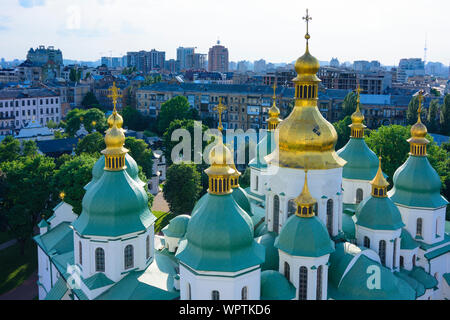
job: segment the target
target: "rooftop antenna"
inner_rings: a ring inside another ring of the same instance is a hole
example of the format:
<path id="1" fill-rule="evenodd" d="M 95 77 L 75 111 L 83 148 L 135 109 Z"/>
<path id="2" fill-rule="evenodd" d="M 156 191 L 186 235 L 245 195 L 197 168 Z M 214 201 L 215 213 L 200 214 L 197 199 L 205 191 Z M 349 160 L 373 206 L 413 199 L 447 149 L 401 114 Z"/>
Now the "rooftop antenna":
<path id="1" fill-rule="evenodd" d="M 425 40 L 424 55 L 424 65 L 426 65 L 427 59 L 427 50 L 428 52 L 427 43 L 427 34 L 426 32 Z"/>

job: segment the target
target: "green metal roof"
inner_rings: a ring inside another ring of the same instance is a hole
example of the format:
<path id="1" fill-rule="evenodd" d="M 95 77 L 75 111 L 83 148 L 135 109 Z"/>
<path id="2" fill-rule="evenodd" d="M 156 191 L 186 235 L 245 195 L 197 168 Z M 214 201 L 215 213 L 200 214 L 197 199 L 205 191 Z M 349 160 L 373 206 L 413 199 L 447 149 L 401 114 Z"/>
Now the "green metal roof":
<path id="1" fill-rule="evenodd" d="M 233 194 L 232 192 L 233 197 L 240 207 L 251 217 L 253 216 L 251 205 L 248 198 L 247 194 L 244 189 L 243 190 L 241 187 L 233 189 Z"/>
<path id="2" fill-rule="evenodd" d="M 45 300 L 61 300 L 63 296 L 67 293 L 68 289 L 67 285 L 65 281 L 62 277 L 60 277 L 48 293 L 45 298 Z"/>
<path id="3" fill-rule="evenodd" d="M 424 295 L 426 291 L 424 285 L 413 278 L 409 276 L 409 272 L 402 269 L 401 272 L 394 272 L 395 275 L 400 278 L 407 282 L 416 292 L 416 297 L 420 297 Z"/>
<path id="4" fill-rule="evenodd" d="M 347 162 L 343 169 L 343 178 L 348 179 L 371 181 L 375 176 L 377 172 L 379 164 L 379 160 L 376 155 L 367 145 L 364 138 L 350 138 L 349 143 L 336 153 Z"/>
<path id="5" fill-rule="evenodd" d="M 41 220 L 38 225 L 39 228 L 45 228 L 49 226 L 49 225 L 45 219 L 41 219 Z"/>
<path id="6" fill-rule="evenodd" d="M 390 198 L 397 204 L 398 204 L 410 207 L 427 208 L 439 208 L 447 205 L 448 201 L 440 194 L 441 190 L 441 181 L 439 176 L 429 162 L 427 157 L 410 156 L 406 162 L 398 169 L 394 175 L 394 187 L 389 193 Z"/>
<path id="7" fill-rule="evenodd" d="M 264 247 L 256 243 L 253 238 L 253 225 L 252 221 L 248 215 L 235 201 L 231 194 L 227 195 L 213 195 L 208 193 L 204 197 L 202 205 L 193 213 L 187 228 L 186 239 L 181 241 L 176 256 L 181 262 L 193 269 L 200 271 L 213 271 L 234 272 L 264 263 Z"/>
<path id="8" fill-rule="evenodd" d="M 327 230 L 322 221 L 317 217 L 305 218 L 294 215 L 288 219 L 274 245 L 279 249 L 293 256 L 314 257 L 320 257 L 332 253 L 334 250 L 334 244 L 330 238 Z"/>
<path id="9" fill-rule="evenodd" d="M 270 270 L 279 270 L 279 254 L 278 250 L 274 245 L 277 234 L 273 232 L 269 232 L 260 237 L 256 238 L 256 242 L 264 246 L 265 250 L 265 262 L 261 266 L 261 271 Z"/>
<path id="10" fill-rule="evenodd" d="M 361 203 L 356 212 L 357 221 L 356 224 L 365 227 L 375 230 L 396 230 L 404 227 L 400 212 L 396 205 L 388 198 L 369 197 Z"/>
<path id="11" fill-rule="evenodd" d="M 449 252 L 450 252 L 450 244 L 447 245 L 440 248 L 425 254 L 425 258 L 429 260 L 432 260 L 440 256 Z"/>
<path id="12" fill-rule="evenodd" d="M 450 286 L 450 273 L 445 273 L 443 276 L 448 285 Z"/>
<path id="13" fill-rule="evenodd" d="M 162 229 L 163 234 L 170 237 L 181 238 L 185 235 L 190 218 L 190 216 L 186 215 L 179 215 L 170 220 L 169 225 Z"/>
<path id="14" fill-rule="evenodd" d="M 346 239 L 349 240 L 356 239 L 356 232 L 355 221 L 353 220 L 353 216 L 348 214 L 345 211 L 342 215 L 342 229 L 344 233 Z"/>
<path id="15" fill-rule="evenodd" d="M 45 234 L 35 236 L 34 239 L 45 253 L 50 256 L 56 254 L 65 253 L 69 251 L 73 251 L 73 231 L 70 227 L 70 222 L 62 222 L 62 223 L 53 228 Z"/>
<path id="16" fill-rule="evenodd" d="M 426 289 L 431 289 L 437 286 L 439 284 L 438 283 L 437 279 L 432 276 L 425 271 L 422 267 L 414 267 L 411 272 L 410 271 L 408 275 L 419 282 L 423 284 Z"/>
<path id="17" fill-rule="evenodd" d="M 291 300 L 295 298 L 296 294 L 296 289 L 283 275 L 276 271 L 270 270 L 266 270 L 261 273 L 261 300 Z"/>
<path id="18" fill-rule="evenodd" d="M 103 273 L 96 273 L 96 274 L 86 279 L 82 279 L 85 284 L 90 290 L 94 290 L 96 289 L 105 287 L 114 284 L 114 282 L 110 279 Z"/>
<path id="19" fill-rule="evenodd" d="M 401 246 L 400 246 L 402 250 L 412 250 L 419 247 L 419 244 L 415 241 L 407 230 L 403 228 L 401 234 Z"/>
<path id="20" fill-rule="evenodd" d="M 73 224 L 75 230 L 83 236 L 87 235 L 116 237 L 126 234 L 147 230 L 156 219 L 150 211 L 148 207 L 148 197 L 144 188 L 136 183 L 124 170 L 119 171 L 105 171 L 99 180 L 87 190 L 82 202 L 83 208 L 82 213 Z"/>

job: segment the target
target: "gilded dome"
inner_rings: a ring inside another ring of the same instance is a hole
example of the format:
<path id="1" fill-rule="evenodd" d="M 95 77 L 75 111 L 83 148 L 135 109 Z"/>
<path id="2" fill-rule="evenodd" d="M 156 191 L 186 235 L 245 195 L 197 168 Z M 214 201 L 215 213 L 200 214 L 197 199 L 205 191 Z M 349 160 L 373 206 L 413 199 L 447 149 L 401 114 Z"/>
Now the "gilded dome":
<path id="1" fill-rule="evenodd" d="M 297 60 L 295 64 L 295 69 L 298 75 L 316 75 L 319 70 L 320 66 L 319 60 L 310 54 L 308 45 L 307 45 L 305 54 L 299 58 Z"/>
<path id="2" fill-rule="evenodd" d="M 231 152 L 228 147 L 223 144 L 221 138 L 219 138 L 219 142 L 212 148 L 209 154 L 210 167 L 204 171 L 209 175 L 232 175 L 236 171 L 230 167 L 229 164 L 233 163 L 233 158 Z"/>
<path id="3" fill-rule="evenodd" d="M 364 116 L 358 108 L 356 112 L 352 114 L 351 118 L 352 122 L 352 124 L 362 124 L 364 120 Z"/>
<path id="4" fill-rule="evenodd" d="M 412 138 L 420 139 L 424 139 L 428 133 L 427 128 L 420 120 L 417 123 L 411 127 L 411 132 Z"/>
<path id="5" fill-rule="evenodd" d="M 123 120 L 122 116 L 115 111 L 114 113 L 109 116 L 107 122 L 110 129 L 113 125 L 114 124 L 116 124 L 118 128 L 122 128 L 123 124 Z"/>

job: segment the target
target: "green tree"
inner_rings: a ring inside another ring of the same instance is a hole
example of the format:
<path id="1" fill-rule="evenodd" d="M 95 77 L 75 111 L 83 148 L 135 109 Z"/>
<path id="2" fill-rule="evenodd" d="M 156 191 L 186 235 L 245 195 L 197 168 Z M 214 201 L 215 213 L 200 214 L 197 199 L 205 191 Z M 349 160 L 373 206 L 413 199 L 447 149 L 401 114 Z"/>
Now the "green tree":
<path id="1" fill-rule="evenodd" d="M 15 139 L 11 136 L 6 136 L 0 143 L 0 164 L 4 162 L 16 160 L 20 155 L 21 148 L 20 141 L 16 139 Z"/>
<path id="2" fill-rule="evenodd" d="M 192 211 L 202 189 L 201 184 L 201 176 L 194 164 L 188 164 L 182 163 L 180 164 L 174 164 L 169 167 L 166 174 L 166 181 L 163 187 L 164 197 L 169 204 L 171 210 L 175 215 L 188 214 Z"/>
<path id="3" fill-rule="evenodd" d="M 82 110 L 75 108 L 68 113 L 66 117 L 65 127 L 65 131 L 70 137 L 74 137 L 76 133 L 80 128 L 85 112 Z"/>
<path id="4" fill-rule="evenodd" d="M 356 111 L 357 103 L 357 95 L 353 92 L 349 92 L 344 99 L 342 106 L 342 111 L 341 118 L 346 118 L 344 117 L 350 116 Z"/>
<path id="5" fill-rule="evenodd" d="M 92 169 L 97 159 L 89 154 L 82 154 L 67 161 L 56 171 L 53 177 L 54 197 L 56 198 L 60 192 L 64 192 L 65 196 L 64 201 L 72 206 L 75 214 L 81 214 L 82 208 L 82 200 L 85 193 L 84 186 L 88 184 L 92 178 Z"/>
<path id="6" fill-rule="evenodd" d="M 51 197 L 53 191 L 52 186 L 52 181 L 55 165 L 52 158 L 39 155 L 35 157 L 23 157 L 19 159 L 1 164 L 0 169 L 6 176 L 6 189 L 4 196 L 3 204 L 0 208 L 0 214 L 4 216 L 8 227 L 20 244 L 22 255 L 27 242 L 33 234 L 33 230 L 41 215 L 49 215 L 55 204 Z"/>
<path id="7" fill-rule="evenodd" d="M 350 116 L 346 116 L 345 118 L 333 124 L 337 132 L 338 136 L 338 140 L 335 149 L 338 150 L 345 146 L 349 140 L 350 138 L 351 130 L 349 126 L 353 123 Z"/>
<path id="8" fill-rule="evenodd" d="M 152 171 L 153 163 L 152 156 L 153 154 L 147 143 L 143 140 L 132 137 L 127 137 L 125 140 L 125 147 L 131 151 L 129 153 L 137 163 L 142 169 L 144 173 L 147 177 L 151 177 L 153 172 Z"/>
<path id="9" fill-rule="evenodd" d="M 121 114 L 124 120 L 124 126 L 128 128 L 129 129 L 137 131 L 143 131 L 150 128 L 151 124 L 155 121 L 153 120 L 149 117 L 144 115 L 140 112 L 134 108 L 127 106 L 121 112 Z"/>
<path id="10" fill-rule="evenodd" d="M 81 155 L 82 153 L 86 153 L 90 155 L 99 156 L 101 151 L 105 149 L 106 147 L 104 140 L 104 138 L 102 134 L 98 132 L 94 132 L 90 134 L 89 134 L 82 139 L 80 139 L 78 143 L 75 151 L 77 155 Z"/>
<path id="11" fill-rule="evenodd" d="M 249 187 L 250 187 L 251 170 L 250 167 L 247 167 L 243 174 L 240 178 L 240 183 L 241 187 L 245 189 Z"/>
<path id="12" fill-rule="evenodd" d="M 432 133 L 439 133 L 439 104 L 438 100 L 432 100 L 428 111 L 427 119 L 428 127 L 428 131 Z"/>
<path id="13" fill-rule="evenodd" d="M 69 77 L 70 81 L 75 82 L 79 82 L 81 80 L 82 74 L 82 70 L 80 69 L 75 68 L 71 68 L 69 75 Z"/>
<path id="14" fill-rule="evenodd" d="M 55 122 L 51 120 L 49 120 L 46 125 L 49 129 L 55 129 L 59 127 L 59 125 Z"/>
<path id="15" fill-rule="evenodd" d="M 104 112 L 97 108 L 92 108 L 88 110 L 83 114 L 83 124 L 86 130 L 90 133 L 95 129 L 95 130 L 99 132 L 104 133 L 107 128 L 108 128 L 107 121 L 106 117 Z"/>
<path id="16" fill-rule="evenodd" d="M 450 94 L 446 94 L 444 99 L 444 103 L 441 108 L 440 122 L 441 126 L 441 133 L 444 135 L 450 135 Z"/>
<path id="17" fill-rule="evenodd" d="M 194 161 L 194 135 L 196 123 L 195 121 L 190 119 L 191 120 L 176 120 L 172 121 L 165 132 L 163 136 L 163 150 L 168 165 L 172 164 L 172 151 L 175 146 L 181 142 L 179 141 L 171 141 L 174 131 L 181 129 L 187 130 L 191 138 L 191 161 Z M 201 132 L 202 130 L 202 153 L 204 149 L 211 141 L 203 141 L 203 134 L 208 130 L 208 126 L 202 125 Z"/>
<path id="18" fill-rule="evenodd" d="M 21 154 L 25 157 L 34 157 L 38 155 L 38 148 L 35 141 L 29 140 L 27 140 L 22 142 L 22 150 Z"/>
<path id="19" fill-rule="evenodd" d="M 101 109 L 105 109 L 101 107 L 95 95 L 92 91 L 89 91 L 85 96 L 82 101 L 81 104 L 84 109 L 96 108 Z"/>
<path id="20" fill-rule="evenodd" d="M 190 105 L 186 97 L 182 96 L 178 96 L 173 98 L 162 104 L 160 113 L 159 113 L 157 122 L 158 134 L 163 135 L 166 130 L 169 126 L 172 121 L 176 120 L 180 120 L 191 119 L 192 115 L 190 109 Z"/>

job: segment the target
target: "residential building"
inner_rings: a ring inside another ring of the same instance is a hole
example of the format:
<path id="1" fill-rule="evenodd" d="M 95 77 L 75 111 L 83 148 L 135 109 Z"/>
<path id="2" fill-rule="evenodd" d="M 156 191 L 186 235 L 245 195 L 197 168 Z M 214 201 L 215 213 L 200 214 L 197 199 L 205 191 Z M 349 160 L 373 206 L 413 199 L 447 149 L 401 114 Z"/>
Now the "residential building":
<path id="1" fill-rule="evenodd" d="M 229 62 L 229 52 L 227 48 L 221 45 L 219 40 L 216 45 L 209 49 L 208 60 L 208 71 L 227 72 L 228 72 Z"/>

